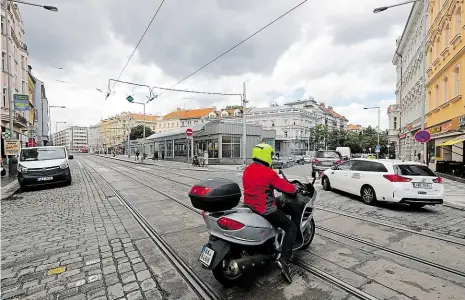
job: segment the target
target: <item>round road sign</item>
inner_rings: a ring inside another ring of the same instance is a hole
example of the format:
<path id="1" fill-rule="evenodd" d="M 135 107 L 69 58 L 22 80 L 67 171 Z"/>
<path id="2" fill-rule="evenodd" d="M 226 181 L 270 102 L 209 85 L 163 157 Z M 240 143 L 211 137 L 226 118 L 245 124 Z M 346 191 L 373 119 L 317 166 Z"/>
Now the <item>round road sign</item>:
<path id="1" fill-rule="evenodd" d="M 187 128 L 189 129 L 186 129 L 186 133 L 187 137 L 188 137 L 192 136 L 193 132 L 191 128 Z"/>
<path id="2" fill-rule="evenodd" d="M 431 138 L 431 134 L 426 130 L 421 130 L 417 132 L 414 137 L 416 141 L 420 143 L 424 143 L 428 142 Z"/>

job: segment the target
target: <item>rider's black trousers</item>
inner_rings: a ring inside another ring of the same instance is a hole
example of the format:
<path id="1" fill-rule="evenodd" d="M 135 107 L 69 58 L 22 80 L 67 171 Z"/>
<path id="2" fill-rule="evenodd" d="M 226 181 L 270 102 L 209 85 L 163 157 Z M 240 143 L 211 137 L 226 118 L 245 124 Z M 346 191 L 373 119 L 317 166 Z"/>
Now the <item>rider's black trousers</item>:
<path id="1" fill-rule="evenodd" d="M 282 249 L 282 254 L 281 258 L 285 260 L 289 260 L 292 254 L 292 250 L 294 246 L 298 229 L 300 222 L 301 213 L 299 205 L 292 203 L 286 203 L 277 198 L 277 209 L 276 211 L 263 216 L 270 224 L 277 228 L 279 227 L 285 231 L 285 235 L 283 240 Z M 292 220 L 289 219 L 287 215 L 291 216 Z"/>

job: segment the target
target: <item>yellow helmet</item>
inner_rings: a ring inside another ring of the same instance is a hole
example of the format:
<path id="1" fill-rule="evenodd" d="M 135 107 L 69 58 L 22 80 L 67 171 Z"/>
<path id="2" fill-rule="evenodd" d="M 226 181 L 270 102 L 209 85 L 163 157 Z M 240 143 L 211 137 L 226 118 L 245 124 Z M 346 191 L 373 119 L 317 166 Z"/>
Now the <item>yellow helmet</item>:
<path id="1" fill-rule="evenodd" d="M 262 143 L 253 147 L 252 154 L 252 159 L 255 160 L 268 164 L 271 168 L 272 162 L 272 157 L 274 153 L 273 147 L 268 144 L 264 143 Z"/>

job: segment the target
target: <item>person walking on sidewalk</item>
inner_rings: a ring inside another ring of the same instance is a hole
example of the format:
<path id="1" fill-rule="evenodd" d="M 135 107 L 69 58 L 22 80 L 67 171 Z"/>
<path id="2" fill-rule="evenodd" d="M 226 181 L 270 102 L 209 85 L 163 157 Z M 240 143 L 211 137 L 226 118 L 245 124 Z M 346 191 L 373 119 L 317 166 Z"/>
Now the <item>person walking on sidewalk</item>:
<path id="1" fill-rule="evenodd" d="M 204 154 L 204 166 L 207 167 L 208 167 L 208 151 L 205 151 Z"/>
<path id="2" fill-rule="evenodd" d="M 162 155 L 162 160 L 164 160 L 165 156 L 165 152 L 163 151 L 162 150 L 161 157 Z"/>
<path id="3" fill-rule="evenodd" d="M 136 151 L 136 159 L 138 162 L 139 158 L 140 152 L 138 148 Z"/>

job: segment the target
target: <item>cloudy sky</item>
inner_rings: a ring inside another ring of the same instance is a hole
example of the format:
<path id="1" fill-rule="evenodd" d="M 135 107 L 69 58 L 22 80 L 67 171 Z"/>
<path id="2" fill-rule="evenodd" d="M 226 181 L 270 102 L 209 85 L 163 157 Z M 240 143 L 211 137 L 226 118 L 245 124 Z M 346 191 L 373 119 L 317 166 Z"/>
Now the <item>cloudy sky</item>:
<path id="1" fill-rule="evenodd" d="M 407 5 L 376 14 L 372 13 L 374 7 L 397 3 L 393 0 L 309 0 L 297 9 L 257 35 L 182 83 L 175 88 L 232 93 L 241 93 L 243 81 L 247 86 L 247 95 L 252 106 L 263 107 L 275 99 L 280 104 L 310 96 L 333 107 L 348 118 L 351 123 L 366 125 L 378 123 L 376 111 L 363 111 L 364 106 L 382 106 L 382 127 L 387 128 L 386 107 L 395 101 L 395 69 L 391 62 L 395 48 L 395 40 L 401 34 L 411 6 Z M 67 109 L 51 111 L 53 121 L 67 121 L 69 125 L 92 125 L 104 118 L 123 111 L 143 112 L 141 105 L 127 103 L 126 96 L 133 95 L 137 101 L 143 101 L 149 91 L 145 88 L 136 88 L 123 84 L 111 85 L 111 96 L 105 100 L 110 78 L 117 78 L 157 8 L 160 2 L 145 0 L 130 1 L 116 0 L 36 0 L 42 4 L 58 6 L 59 12 L 54 13 L 34 7 L 20 5 L 25 25 L 27 43 L 34 75 L 44 81 L 50 105 L 65 105 Z M 154 86 L 170 87 L 235 44 L 302 1 L 298 0 L 166 0 L 134 56 L 120 79 Z M 240 105 L 240 98 L 199 95 L 156 90 L 160 97 L 147 105 L 147 113 L 161 115 L 180 107 L 189 109 L 213 105 L 219 108 L 229 105 Z"/>

